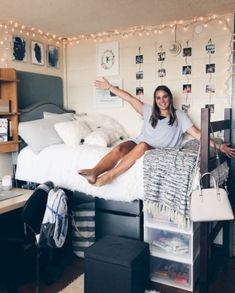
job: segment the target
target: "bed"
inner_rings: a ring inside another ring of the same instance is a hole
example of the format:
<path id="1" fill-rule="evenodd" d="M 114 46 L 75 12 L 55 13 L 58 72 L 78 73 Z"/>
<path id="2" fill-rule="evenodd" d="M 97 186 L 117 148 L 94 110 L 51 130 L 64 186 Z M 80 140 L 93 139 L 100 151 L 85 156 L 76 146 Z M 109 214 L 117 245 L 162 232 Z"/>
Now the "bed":
<path id="1" fill-rule="evenodd" d="M 18 157 L 16 172 L 17 183 L 28 182 L 40 183 L 50 180 L 61 187 L 72 190 L 74 194 L 84 202 L 90 202 L 95 200 L 95 207 L 96 211 L 95 221 L 96 237 L 99 238 L 106 234 L 114 234 L 124 236 L 136 239 L 143 239 L 143 210 L 144 188 L 142 182 L 143 158 L 139 159 L 133 167 L 119 177 L 112 183 L 99 188 L 91 185 L 81 176 L 77 176 L 77 170 L 81 168 L 87 168 L 94 165 L 100 158 L 110 150 L 110 147 L 93 146 L 82 144 L 78 148 L 58 143 L 48 147 L 36 154 L 28 147 L 22 148 Z M 50 91 L 42 94 L 38 91 L 32 90 L 34 98 L 31 104 L 29 95 L 26 106 L 23 102 L 18 102 L 24 108 L 20 110 L 20 121 L 31 121 L 42 118 L 44 112 L 62 114 L 74 112 L 63 109 L 62 95 L 58 93 L 48 101 L 47 97 L 52 95 L 53 91 L 51 87 L 56 88 L 61 88 L 61 79 L 49 76 L 39 75 L 40 84 L 43 89 L 47 88 L 48 83 L 50 84 Z M 219 231 L 223 228 L 224 246 L 226 250 L 228 243 L 228 223 L 221 222 L 212 227 L 207 223 L 201 223 L 201 236 L 200 245 L 201 249 L 200 272 L 200 292 L 207 292 L 210 249 L 212 243 Z M 201 173 L 212 171 L 216 166 L 216 160 L 210 156 L 209 139 L 211 130 L 210 125 L 210 109 L 202 109 L 202 125 L 201 156 L 200 165 Z M 224 130 L 224 142 L 230 142 L 231 114 L 231 110 L 226 109 L 225 114 L 225 120 L 212 123 L 214 132 Z M 32 85 L 31 80 L 31 76 L 35 80 L 38 75 L 22 72 L 18 72 L 18 80 L 24 79 L 23 88 L 19 88 L 19 99 L 22 100 L 26 94 L 25 89 Z M 62 158 L 63 166 L 58 162 L 58 155 Z M 88 158 L 84 156 L 88 151 L 90 155 Z M 226 158 L 221 157 L 221 162 Z M 205 182 L 206 186 L 210 182 Z"/>

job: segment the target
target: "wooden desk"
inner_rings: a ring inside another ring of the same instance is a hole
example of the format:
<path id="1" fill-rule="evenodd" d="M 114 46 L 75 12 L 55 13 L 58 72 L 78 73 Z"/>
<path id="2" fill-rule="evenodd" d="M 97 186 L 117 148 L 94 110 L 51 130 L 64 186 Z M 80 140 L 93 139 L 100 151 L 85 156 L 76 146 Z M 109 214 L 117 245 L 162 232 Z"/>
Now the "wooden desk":
<path id="1" fill-rule="evenodd" d="M 12 198 L 0 201 L 0 214 L 2 214 L 19 208 L 23 206 L 24 206 L 25 202 L 26 202 L 33 192 L 33 190 L 22 189 L 20 188 L 14 188 L 11 190 L 15 191 L 22 192 L 22 195 L 17 196 Z"/>

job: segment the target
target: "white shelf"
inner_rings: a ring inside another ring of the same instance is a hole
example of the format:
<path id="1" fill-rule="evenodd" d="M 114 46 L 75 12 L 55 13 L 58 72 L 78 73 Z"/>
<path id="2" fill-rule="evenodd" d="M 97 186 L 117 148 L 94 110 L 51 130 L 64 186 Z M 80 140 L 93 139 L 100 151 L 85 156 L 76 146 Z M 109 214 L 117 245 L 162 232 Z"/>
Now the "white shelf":
<path id="1" fill-rule="evenodd" d="M 144 224 L 145 227 L 161 229 L 162 230 L 175 232 L 189 235 L 193 235 L 193 232 L 191 228 L 189 229 L 184 229 L 180 228 L 177 226 L 173 224 L 171 224 L 164 222 L 160 222 L 147 220 Z"/>
<path id="2" fill-rule="evenodd" d="M 194 286 L 197 279 L 198 278 L 200 253 L 200 225 L 197 223 L 190 223 L 190 227 L 187 229 L 179 228 L 177 225 L 162 218 L 158 219 L 150 216 L 149 214 L 144 214 L 144 240 L 150 244 L 150 277 L 152 281 L 189 291 L 193 291 Z"/>

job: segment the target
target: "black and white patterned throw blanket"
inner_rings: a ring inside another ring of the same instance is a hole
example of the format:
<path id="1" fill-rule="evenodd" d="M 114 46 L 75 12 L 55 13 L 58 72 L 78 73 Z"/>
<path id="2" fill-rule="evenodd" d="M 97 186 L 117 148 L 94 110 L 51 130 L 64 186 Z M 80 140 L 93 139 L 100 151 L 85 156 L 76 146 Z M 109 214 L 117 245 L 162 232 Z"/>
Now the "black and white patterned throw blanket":
<path id="1" fill-rule="evenodd" d="M 181 227 L 187 227 L 190 222 L 190 198 L 191 188 L 198 151 L 199 144 L 194 139 L 180 148 L 174 148 L 156 149 L 146 152 L 143 162 L 144 172 L 144 210 L 153 215 L 162 214 L 166 215 L 168 219 L 172 221 Z"/>

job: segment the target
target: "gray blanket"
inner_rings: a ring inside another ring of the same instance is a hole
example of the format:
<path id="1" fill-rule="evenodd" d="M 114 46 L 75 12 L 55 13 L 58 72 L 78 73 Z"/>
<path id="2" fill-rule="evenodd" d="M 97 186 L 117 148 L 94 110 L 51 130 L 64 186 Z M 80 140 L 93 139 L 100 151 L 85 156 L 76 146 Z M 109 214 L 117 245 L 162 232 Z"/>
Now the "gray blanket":
<path id="1" fill-rule="evenodd" d="M 195 141 L 193 141 L 180 148 L 174 148 L 156 149 L 146 152 L 143 162 L 144 168 L 144 192 L 145 196 L 144 201 L 144 210 L 154 215 L 160 213 L 166 215 L 168 219 L 183 227 L 187 226 L 190 221 L 190 198 L 191 188 L 197 156 L 199 144 Z"/>

